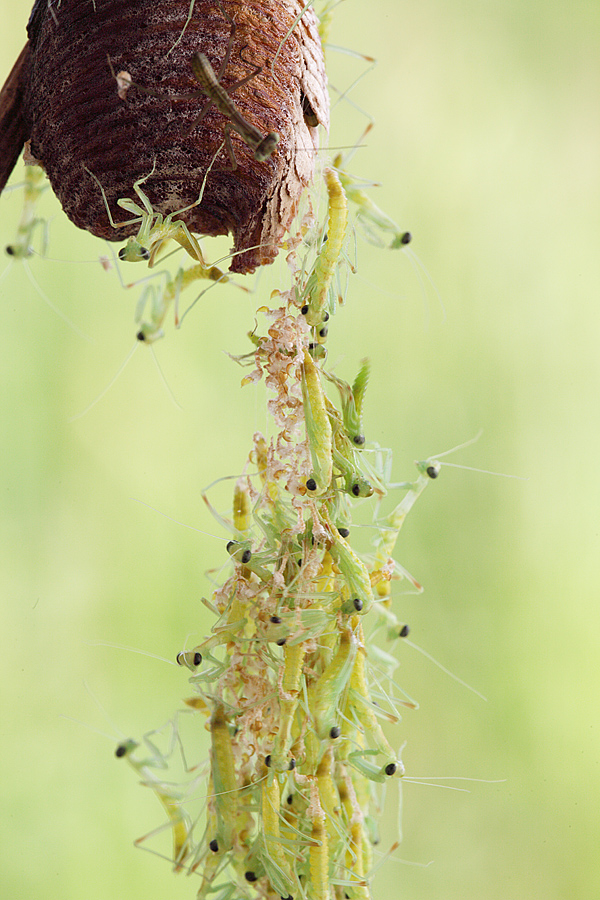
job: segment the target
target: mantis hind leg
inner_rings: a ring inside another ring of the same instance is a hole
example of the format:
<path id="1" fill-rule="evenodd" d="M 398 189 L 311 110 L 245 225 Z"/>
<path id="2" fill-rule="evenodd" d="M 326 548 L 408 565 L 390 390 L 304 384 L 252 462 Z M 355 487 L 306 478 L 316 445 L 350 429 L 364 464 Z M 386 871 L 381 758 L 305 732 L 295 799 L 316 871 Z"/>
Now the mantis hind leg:
<path id="1" fill-rule="evenodd" d="M 195 238 L 184 223 L 180 223 L 179 234 L 175 234 L 174 238 L 188 253 L 188 254 L 196 259 L 205 267 L 206 265 L 198 240 Z"/>

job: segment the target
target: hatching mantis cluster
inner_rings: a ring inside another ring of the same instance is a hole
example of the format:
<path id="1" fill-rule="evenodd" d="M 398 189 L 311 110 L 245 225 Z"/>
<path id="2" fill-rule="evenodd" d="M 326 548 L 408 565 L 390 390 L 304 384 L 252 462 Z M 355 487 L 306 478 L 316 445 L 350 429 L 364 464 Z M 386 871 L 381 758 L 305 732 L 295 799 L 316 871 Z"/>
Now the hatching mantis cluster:
<path id="1" fill-rule="evenodd" d="M 404 776 L 401 754 L 382 726 L 401 722 L 401 710 L 417 706 L 394 681 L 395 657 L 371 640 L 376 633 L 395 641 L 408 635 L 408 626 L 397 616 L 398 584 L 418 593 L 422 586 L 392 557 L 404 519 L 427 485 L 440 474 L 440 459 L 420 461 L 414 482 L 391 483 L 391 454 L 369 441 L 365 427 L 365 400 L 371 365 L 363 358 L 351 383 L 329 368 L 323 343 L 336 301 L 336 281 L 344 261 L 349 199 L 376 232 L 392 233 L 392 244 L 406 245 L 407 238 L 337 163 L 324 169 L 328 213 L 309 263 L 291 265 L 296 283 L 281 298 L 280 308 L 264 310 L 270 324 L 265 335 L 253 334 L 255 370 L 242 383 L 251 384 L 263 377 L 274 395 L 268 406 L 276 426 L 271 440 L 256 432 L 244 471 L 235 478 L 231 510 L 217 513 L 206 493 L 204 502 L 228 533 L 222 576 L 205 605 L 216 617 L 211 631 L 195 648 L 178 653 L 177 662 L 186 669 L 193 694 L 186 702 L 204 722 L 210 737 L 210 778 L 206 811 L 198 836 L 193 822 L 176 840 L 188 852 L 179 865 L 200 878 L 199 900 L 259 897 L 312 900 L 370 900 L 379 794 L 383 786 Z M 371 553 L 359 552 L 352 523 L 354 505 L 372 506 Z M 218 90 L 223 69 L 202 88 L 256 153 L 260 134 L 249 140 Z M 197 54 L 193 73 L 199 82 L 212 71 Z M 182 823 L 169 817 L 174 834 Z M 382 513 L 383 503 L 392 503 L 392 512 Z"/>
<path id="2" fill-rule="evenodd" d="M 432 459 L 419 464 L 417 482 L 403 484 L 404 498 L 389 518 L 375 521 L 377 555 L 365 564 L 336 525 L 352 497 L 332 485 L 318 505 L 312 499 L 303 512 L 304 531 L 289 508 L 285 490 L 272 478 L 273 450 L 258 433 L 251 458 L 258 471 L 236 478 L 229 529 L 234 538 L 227 547 L 234 570 L 209 603 L 219 617 L 209 637 L 193 649 L 179 652 L 177 662 L 189 671 L 194 694 L 188 704 L 206 718 L 211 740 L 211 777 L 204 830 L 198 839 L 188 817 L 185 836 L 179 817 L 170 823 L 177 847 L 185 846 L 188 854 L 174 858 L 180 868 L 201 877 L 199 898 L 209 898 L 219 884 L 228 897 L 255 887 L 285 898 L 303 896 L 328 899 L 340 893 L 368 900 L 372 855 L 372 822 L 368 816 L 369 799 L 376 787 L 403 774 L 401 759 L 381 727 L 380 719 L 400 721 L 399 706 L 414 707 L 386 675 L 385 703 L 374 704 L 372 696 L 372 667 L 365 627 L 383 601 L 375 591 L 385 554 L 380 539 L 397 530 L 427 482 L 439 474 L 440 464 Z M 309 369 L 309 380 L 322 377 L 310 354 L 304 354 L 300 366 Z M 346 402 L 352 388 L 336 375 L 333 382 Z M 357 392 L 364 396 L 367 365 L 362 363 Z M 321 402 L 326 419 L 329 415 L 321 386 Z M 387 607 L 383 618 L 395 615 Z"/>

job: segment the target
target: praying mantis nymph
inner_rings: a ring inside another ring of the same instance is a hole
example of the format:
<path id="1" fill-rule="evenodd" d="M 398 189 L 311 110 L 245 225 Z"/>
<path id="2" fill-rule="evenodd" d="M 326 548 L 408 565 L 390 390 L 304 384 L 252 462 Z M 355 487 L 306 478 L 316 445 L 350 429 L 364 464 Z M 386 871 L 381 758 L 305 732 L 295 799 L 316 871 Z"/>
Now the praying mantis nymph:
<path id="1" fill-rule="evenodd" d="M 309 870 L 310 878 L 308 887 L 308 897 L 312 900 L 330 900 L 329 873 L 329 855 L 328 836 L 325 821 L 326 817 L 320 803 L 317 785 L 314 781 L 311 785 L 311 802 L 307 812 L 312 822 L 312 827 L 310 835 L 311 841 L 309 849 Z"/>
<path id="2" fill-rule="evenodd" d="M 352 386 L 331 372 L 322 371 L 325 376 L 336 385 L 340 393 L 343 423 L 348 436 L 355 446 L 359 448 L 365 444 L 365 439 L 363 425 L 363 404 L 370 373 L 370 363 L 369 359 L 364 359 Z"/>
<path id="3" fill-rule="evenodd" d="M 280 809 L 281 803 L 279 782 L 277 776 L 267 776 L 262 780 L 261 793 L 262 839 L 264 848 L 263 863 L 272 886 L 282 898 L 290 897 L 290 889 L 294 890 L 297 886 L 296 882 L 292 875 L 290 864 L 284 852 L 280 832 Z"/>
<path id="4" fill-rule="evenodd" d="M 366 681 L 365 666 L 365 651 L 363 645 L 356 655 L 350 679 L 350 688 L 348 702 L 350 717 L 354 717 L 362 727 L 366 735 L 374 746 L 386 759 L 382 768 L 385 774 L 389 776 L 395 774 L 398 768 L 397 755 L 386 738 L 376 716 L 371 704 L 369 692 Z M 363 638 L 361 629 L 360 638 Z"/>
<path id="5" fill-rule="evenodd" d="M 430 482 L 438 477 L 441 470 L 441 464 L 435 458 L 417 462 L 418 477 L 415 482 L 407 485 L 407 493 L 387 517 L 374 542 L 376 550 L 376 564 L 373 570 L 374 573 L 381 570 L 386 565 L 392 554 L 400 531 L 411 508 Z M 378 582 L 376 586 L 378 597 L 387 601 L 391 595 L 391 586 L 389 580 L 384 579 Z"/>
<path id="6" fill-rule="evenodd" d="M 309 692 L 309 703 L 310 713 L 315 725 L 316 734 L 322 739 L 330 736 L 332 727 L 336 724 L 338 702 L 344 693 L 348 685 L 358 647 L 357 639 L 351 628 L 345 627 L 340 630 L 338 648 L 332 660 L 317 680 Z"/>
<path id="7" fill-rule="evenodd" d="M 210 99 L 187 133 L 191 133 L 195 129 L 207 111 L 211 103 L 230 121 L 225 125 L 225 138 L 234 170 L 237 166 L 231 143 L 229 133 L 232 130 L 239 134 L 247 145 L 253 150 L 255 159 L 262 163 L 273 154 L 280 139 L 275 131 L 263 135 L 258 128 L 251 123 L 242 115 L 229 96 L 233 89 L 247 83 L 261 71 L 263 67 L 256 67 L 254 72 L 237 82 L 227 92 L 220 83 L 220 78 L 229 59 L 231 50 L 229 47 L 218 76 L 214 71 L 206 55 L 200 52 L 196 53 L 192 61 L 192 70 L 196 79 L 201 86 L 201 92 Z"/>
<path id="8" fill-rule="evenodd" d="M 206 171 L 198 198 L 192 203 L 165 216 L 154 210 L 148 197 L 140 187 L 155 173 L 156 160 L 151 171 L 134 182 L 133 189 L 142 205 L 131 198 L 118 198 L 117 205 L 129 212 L 134 214 L 134 218 L 121 222 L 114 222 L 103 186 L 97 176 L 86 167 L 86 170 L 100 188 L 110 224 L 114 229 L 139 224 L 138 235 L 128 238 L 126 245 L 118 253 L 119 259 L 130 262 L 148 261 L 149 267 L 153 267 L 161 249 L 168 240 L 174 240 L 203 266 L 206 266 L 200 245 L 183 220 L 174 221 L 174 217 L 182 214 L 199 205 L 202 201 L 207 178 L 222 146 L 220 145 Z"/>
<path id="9" fill-rule="evenodd" d="M 191 66 L 194 77 L 200 86 L 199 90 L 186 94 L 178 94 L 171 96 L 170 100 L 191 100 L 204 96 L 209 99 L 186 132 L 186 136 L 190 135 L 200 123 L 213 104 L 228 120 L 224 128 L 226 144 L 234 171 L 237 165 L 229 133 L 234 130 L 253 151 L 255 159 L 260 162 L 267 160 L 274 152 L 280 139 L 276 132 L 263 133 L 242 114 L 231 98 L 230 93 L 253 80 L 263 70 L 263 66 L 255 66 L 254 71 L 225 89 L 220 82 L 230 61 L 235 33 L 237 28 L 236 24 L 226 12 L 221 3 L 217 3 L 222 13 L 232 23 L 226 53 L 216 73 L 205 53 L 197 51 L 193 56 Z M 130 75 L 124 71 L 114 74 L 121 92 L 131 85 L 150 95 L 157 93 L 134 83 Z"/>
<path id="10" fill-rule="evenodd" d="M 26 165 L 24 186 L 23 207 L 17 230 L 15 240 L 5 248 L 7 255 L 17 259 L 26 259 L 33 255 L 34 251 L 31 243 L 33 234 L 38 227 L 42 225 L 43 233 L 42 247 L 44 253 L 47 242 L 47 222 L 38 216 L 36 210 L 37 203 L 42 193 L 46 191 L 49 186 L 43 169 L 36 165 Z"/>
<path id="11" fill-rule="evenodd" d="M 247 479 L 241 477 L 235 482 L 233 505 L 233 524 L 236 532 L 243 537 L 250 530 L 252 519 L 252 506 Z"/>
<path id="12" fill-rule="evenodd" d="M 356 452 L 356 446 L 351 440 L 342 416 L 326 395 L 324 399 L 326 409 L 331 423 L 332 433 L 332 455 L 333 465 L 339 472 L 341 478 L 340 489 L 356 498 L 371 497 L 375 489 L 373 485 L 359 470 L 358 458 Z"/>
<path id="13" fill-rule="evenodd" d="M 180 651 L 175 658 L 178 665 L 187 667 L 190 671 L 195 672 L 202 662 L 202 655 L 198 648 L 187 651 Z"/>
<path id="14" fill-rule="evenodd" d="M 139 761 L 131 755 L 139 745 L 136 741 L 130 739 L 116 746 L 115 754 L 116 758 L 125 758 L 142 779 L 141 783 L 149 787 L 153 790 L 165 809 L 173 832 L 173 860 L 176 871 L 180 870 L 190 850 L 189 839 L 192 827 L 190 818 L 182 809 L 178 798 L 168 785 L 164 784 L 153 774 L 150 768 L 150 761 Z"/>
<path id="15" fill-rule="evenodd" d="M 338 533 L 336 539 L 328 551 L 342 574 L 349 593 L 348 599 L 342 604 L 342 612 L 346 614 L 366 614 L 372 606 L 374 601 L 370 578 L 365 565 L 352 549 L 345 539 Z"/>
<path id="16" fill-rule="evenodd" d="M 164 336 L 163 324 L 170 307 L 174 303 L 175 315 L 175 325 L 179 328 L 179 298 L 181 291 L 196 281 L 206 279 L 210 281 L 226 283 L 229 279 L 218 267 L 205 265 L 202 261 L 186 269 L 180 268 L 172 279 L 167 273 L 162 273 L 165 277 L 164 286 L 152 284 L 145 286 L 136 307 L 135 320 L 138 326 L 136 336 L 139 341 L 147 344 L 151 344 Z M 145 307 L 149 307 L 149 318 L 142 320 Z"/>
<path id="17" fill-rule="evenodd" d="M 228 542 L 226 547 L 227 551 L 235 562 L 242 566 L 242 568 L 252 572 L 262 581 L 266 582 L 270 581 L 273 573 L 260 564 L 265 561 L 264 555 L 260 553 L 256 554 L 252 551 L 250 541 L 237 541 L 233 540 Z"/>
<path id="18" fill-rule="evenodd" d="M 37 214 L 37 203 L 49 186 L 44 170 L 40 165 L 25 161 L 24 182 L 5 189 L 7 191 L 18 188 L 23 188 L 23 205 L 14 240 L 5 246 L 5 252 L 12 259 L 0 277 L 0 282 L 12 266 L 12 260 L 18 260 L 22 263 L 27 277 L 36 292 L 51 310 L 55 313 L 74 331 L 86 340 L 90 340 L 60 308 L 46 294 L 34 276 L 29 265 L 29 259 L 35 255 L 45 256 L 49 239 L 49 221 Z M 36 251 L 33 245 L 33 237 L 36 232 L 41 233 L 40 252 Z M 29 156 L 26 144 L 25 159 Z"/>
<path id="19" fill-rule="evenodd" d="M 303 396 L 306 431 L 313 468 L 313 473 L 306 483 L 307 489 L 314 497 L 326 492 L 331 482 L 333 462 L 332 449 L 332 429 L 326 407 L 326 400 L 321 383 L 319 370 L 309 353 L 305 350 L 302 371 L 302 392 Z"/>
<path id="20" fill-rule="evenodd" d="M 348 200 L 357 206 L 356 218 L 362 227 L 366 240 L 370 243 L 381 248 L 400 249 L 407 246 L 413 240 L 410 232 L 403 229 L 371 200 L 363 189 L 378 186 L 373 183 L 363 182 L 347 172 L 342 167 L 350 158 L 354 154 L 354 150 L 344 158 L 341 153 L 336 156 L 333 163 Z M 361 145 L 373 127 L 373 121 L 366 128 L 356 145 Z M 392 236 L 391 242 L 385 237 L 386 233 Z"/>
<path id="21" fill-rule="evenodd" d="M 301 643 L 294 645 L 286 645 L 284 652 L 284 662 L 280 677 L 280 716 L 278 730 L 271 756 L 271 766 L 277 774 L 289 770 L 290 761 L 289 752 L 292 736 L 292 727 L 298 704 L 304 661 L 306 653 L 306 645 Z"/>
<path id="22" fill-rule="evenodd" d="M 228 726 L 223 706 L 219 704 L 212 713 L 210 721 L 212 774 L 215 792 L 214 797 L 216 813 L 217 833 L 213 838 L 218 844 L 219 851 L 228 850 L 232 848 L 238 800 L 238 788 L 233 748 Z"/>
<path id="23" fill-rule="evenodd" d="M 192 61 L 192 71 L 202 90 L 190 96 L 198 96 L 202 93 L 210 99 L 188 130 L 188 135 L 196 128 L 212 104 L 230 121 L 225 125 L 225 138 L 234 170 L 237 166 L 229 135 L 230 130 L 236 131 L 253 151 L 256 160 L 262 162 L 272 155 L 280 139 L 276 132 L 270 132 L 264 135 L 242 115 L 231 99 L 230 92 L 248 83 L 262 71 L 262 66 L 256 66 L 253 72 L 225 90 L 220 82 L 230 60 L 234 38 L 237 27 L 235 22 L 227 13 L 221 3 L 217 0 L 217 4 L 223 14 L 232 24 L 226 53 L 216 74 L 205 53 L 197 52 Z"/>
<path id="24" fill-rule="evenodd" d="M 325 320 L 328 298 L 335 270 L 341 254 L 347 226 L 348 212 L 346 196 L 341 182 L 335 170 L 327 167 L 323 173 L 328 194 L 328 204 L 329 214 L 327 228 L 327 235 L 306 285 L 305 291 L 307 299 L 301 310 L 310 326 L 320 326 Z"/>

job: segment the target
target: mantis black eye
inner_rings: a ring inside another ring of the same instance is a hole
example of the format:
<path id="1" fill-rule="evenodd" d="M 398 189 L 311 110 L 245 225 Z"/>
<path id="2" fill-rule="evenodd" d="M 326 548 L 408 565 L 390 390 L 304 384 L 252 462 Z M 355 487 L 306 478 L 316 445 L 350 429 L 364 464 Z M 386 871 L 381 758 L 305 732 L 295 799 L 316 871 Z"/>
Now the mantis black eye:
<path id="1" fill-rule="evenodd" d="M 197 650 L 193 650 L 191 651 L 180 651 L 176 657 L 176 661 L 179 666 L 184 666 L 193 671 L 195 669 L 202 663 L 202 654 Z"/>

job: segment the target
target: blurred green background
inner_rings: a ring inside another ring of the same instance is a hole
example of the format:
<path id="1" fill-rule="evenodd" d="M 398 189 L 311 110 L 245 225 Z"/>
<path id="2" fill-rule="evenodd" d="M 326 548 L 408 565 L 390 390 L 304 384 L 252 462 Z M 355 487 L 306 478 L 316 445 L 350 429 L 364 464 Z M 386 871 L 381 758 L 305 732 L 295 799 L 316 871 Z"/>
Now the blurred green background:
<path id="1" fill-rule="evenodd" d="M 366 414 L 368 435 L 394 450 L 396 480 L 413 478 L 413 461 L 484 434 L 451 461 L 528 478 L 516 481 L 448 467 L 415 507 L 402 534 L 398 558 L 427 587 L 424 596 L 397 600 L 416 643 L 488 698 L 486 704 L 404 643 L 398 680 L 422 706 L 403 720 L 404 758 L 409 775 L 504 779 L 503 783 L 446 782 L 470 792 L 404 783 L 403 843 L 375 879 L 374 897 L 421 900 L 593 898 L 600 894 L 599 725 L 600 546 L 598 516 L 600 228 L 600 4 L 543 2 L 348 0 L 338 7 L 331 41 L 380 60 L 349 96 L 377 122 L 352 170 L 381 183 L 372 196 L 415 237 L 411 246 L 432 280 L 405 254 L 377 250 L 358 239 L 358 272 L 331 330 L 330 359 L 350 379 L 363 355 L 374 361 Z M 3 896 L 69 900 L 194 898 L 197 884 L 131 843 L 163 821 L 158 802 L 112 754 L 118 737 L 139 735 L 167 721 L 187 692 L 184 672 L 166 662 L 104 644 L 136 648 L 170 660 L 211 625 L 199 600 L 211 590 L 204 571 L 223 565 L 222 543 L 176 524 L 131 498 L 204 531 L 220 536 L 199 495 L 215 479 L 241 471 L 255 430 L 265 428 L 263 391 L 239 387 L 243 372 L 225 355 L 249 350 L 245 334 L 272 288 L 287 286 L 284 266 L 261 273 L 254 295 L 221 286 L 201 300 L 178 333 L 171 326 L 155 353 L 182 411 L 172 404 L 146 348 L 140 347 L 117 382 L 84 417 L 73 420 L 110 381 L 133 344 L 136 289 L 127 292 L 97 261 L 107 247 L 69 223 L 48 194 L 40 206 L 51 222 L 48 260 L 32 259 L 31 271 L 48 297 L 91 339 L 86 341 L 46 306 L 16 261 L 0 281 L 1 499 L 1 776 L 0 863 Z M 0 75 L 4 80 L 23 44 L 31 0 L 1 0 Z M 355 143 L 367 120 L 344 101 L 334 109 L 331 145 Z M 331 83 L 342 92 L 368 66 L 360 59 L 328 52 Z M 0 198 L 0 247 L 12 240 L 22 204 L 18 190 Z M 391 790 L 382 850 L 394 841 L 397 795 Z M 203 759 L 204 734 L 186 744 L 190 765 Z"/>

